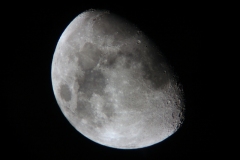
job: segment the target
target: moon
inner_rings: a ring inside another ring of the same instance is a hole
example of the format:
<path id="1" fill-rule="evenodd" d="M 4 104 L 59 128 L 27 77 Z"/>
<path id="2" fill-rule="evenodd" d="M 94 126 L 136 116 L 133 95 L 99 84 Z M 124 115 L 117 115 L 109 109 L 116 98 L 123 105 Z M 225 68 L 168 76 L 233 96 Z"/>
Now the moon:
<path id="1" fill-rule="evenodd" d="M 121 17 L 107 11 L 101 10 L 87 10 L 76 17 L 67 27 L 62 34 L 57 44 L 53 57 L 51 71 L 52 84 L 55 97 L 58 104 L 63 114 L 76 130 L 89 139 L 99 144 L 113 148 L 124 149 L 134 149 L 146 147 L 153 145 L 162 141 L 170 136 L 178 130 L 184 120 L 184 114 L 183 91 L 180 87 L 171 68 L 162 54 L 150 39 L 139 29 L 128 21 Z"/>

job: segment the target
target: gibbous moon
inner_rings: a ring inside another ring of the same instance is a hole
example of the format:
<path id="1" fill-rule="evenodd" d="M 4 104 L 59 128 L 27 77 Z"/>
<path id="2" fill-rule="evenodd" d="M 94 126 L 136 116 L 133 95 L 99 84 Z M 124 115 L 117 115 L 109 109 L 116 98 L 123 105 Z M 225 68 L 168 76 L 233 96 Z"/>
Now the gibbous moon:
<path id="1" fill-rule="evenodd" d="M 182 123 L 184 118 L 183 112 L 184 108 L 183 100 L 183 93 L 178 84 L 172 71 L 161 53 L 146 35 L 135 26 L 124 19 L 107 11 L 95 10 L 89 10 L 80 14 L 70 23 L 62 34 L 57 44 L 53 58 L 51 72 L 54 93 L 59 106 L 64 115 L 76 130 L 86 137 L 95 142 L 108 147 L 123 149 L 133 149 L 146 147 L 160 142 L 167 138 L 179 129 Z"/>

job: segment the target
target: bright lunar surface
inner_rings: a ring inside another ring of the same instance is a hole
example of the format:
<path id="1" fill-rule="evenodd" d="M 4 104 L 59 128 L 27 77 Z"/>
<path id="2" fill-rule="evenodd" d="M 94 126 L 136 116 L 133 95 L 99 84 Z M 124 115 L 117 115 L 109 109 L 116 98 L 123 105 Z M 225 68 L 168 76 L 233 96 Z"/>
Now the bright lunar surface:
<path id="1" fill-rule="evenodd" d="M 96 10 L 90 10 L 82 13 L 75 18 L 67 27 L 61 36 L 56 47 L 52 63 L 52 68 L 51 72 L 53 89 L 57 101 L 64 115 L 67 119 L 81 134 L 95 142 L 108 147 L 123 149 L 133 149 L 146 147 L 160 142 L 172 135 L 182 124 L 184 117 L 183 112 L 184 108 L 182 91 L 179 87 L 169 66 L 163 56 L 143 32 L 126 20 L 106 11 Z"/>

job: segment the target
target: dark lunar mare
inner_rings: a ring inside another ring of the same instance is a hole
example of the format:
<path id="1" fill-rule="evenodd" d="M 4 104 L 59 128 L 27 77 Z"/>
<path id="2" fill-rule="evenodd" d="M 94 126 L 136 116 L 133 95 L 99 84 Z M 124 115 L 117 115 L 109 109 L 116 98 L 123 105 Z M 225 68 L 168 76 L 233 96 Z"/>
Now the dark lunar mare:
<path id="1" fill-rule="evenodd" d="M 85 43 L 83 47 L 79 53 L 76 53 L 76 55 L 78 59 L 78 64 L 81 68 L 83 71 L 88 70 L 90 70 L 94 68 L 98 63 L 100 59 L 103 54 L 101 50 L 99 50 L 97 46 L 89 42 Z"/>
<path id="2" fill-rule="evenodd" d="M 60 94 L 61 98 L 65 100 L 66 101 L 70 101 L 71 99 L 71 94 L 72 94 L 67 84 L 62 84 L 60 88 Z"/>
<path id="3" fill-rule="evenodd" d="M 79 91 L 85 94 L 85 96 L 89 99 L 91 98 L 93 93 L 95 93 L 99 95 L 102 95 L 104 93 L 104 89 L 106 86 L 106 79 L 100 70 L 86 70 L 85 73 L 84 77 L 79 79 L 78 83 L 79 85 Z"/>

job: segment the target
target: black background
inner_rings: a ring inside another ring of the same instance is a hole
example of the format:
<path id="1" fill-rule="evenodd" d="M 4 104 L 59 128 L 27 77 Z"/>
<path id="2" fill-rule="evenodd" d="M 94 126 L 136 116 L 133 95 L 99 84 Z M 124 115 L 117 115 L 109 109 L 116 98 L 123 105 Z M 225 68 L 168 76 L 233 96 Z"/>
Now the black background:
<path id="1" fill-rule="evenodd" d="M 207 53 L 202 42 L 206 16 L 204 16 L 204 9 L 197 5 L 193 5 L 189 8 L 184 5 L 175 8 L 156 3 L 125 2 L 121 1 L 105 2 L 88 2 L 80 1 L 77 3 L 71 3 L 66 1 L 62 4 L 51 5 L 38 3 L 26 4 L 21 3 L 7 6 L 9 18 L 6 18 L 5 27 L 11 31 L 8 41 L 10 45 L 9 49 L 13 54 L 7 54 L 7 58 L 11 60 L 11 64 L 3 61 L 6 67 L 6 86 L 11 86 L 6 90 L 7 96 L 7 130 L 7 136 L 3 138 L 6 142 L 5 149 L 9 157 L 13 156 L 22 157 L 26 159 L 87 159 L 93 158 L 118 159 L 116 158 L 133 159 L 193 159 L 215 157 L 216 147 L 216 139 L 214 133 L 214 106 L 211 106 L 208 102 L 209 91 L 206 85 L 206 59 Z M 74 129 L 66 119 L 58 106 L 53 93 L 51 81 L 51 64 L 54 51 L 59 38 L 66 27 L 77 15 L 90 8 L 99 9 L 106 9 L 125 18 L 135 24 L 155 42 L 173 67 L 178 76 L 183 88 L 185 95 L 186 115 L 186 119 L 183 125 L 174 135 L 160 143 L 146 148 L 134 150 L 121 150 L 110 148 L 97 144 L 86 138 Z"/>

